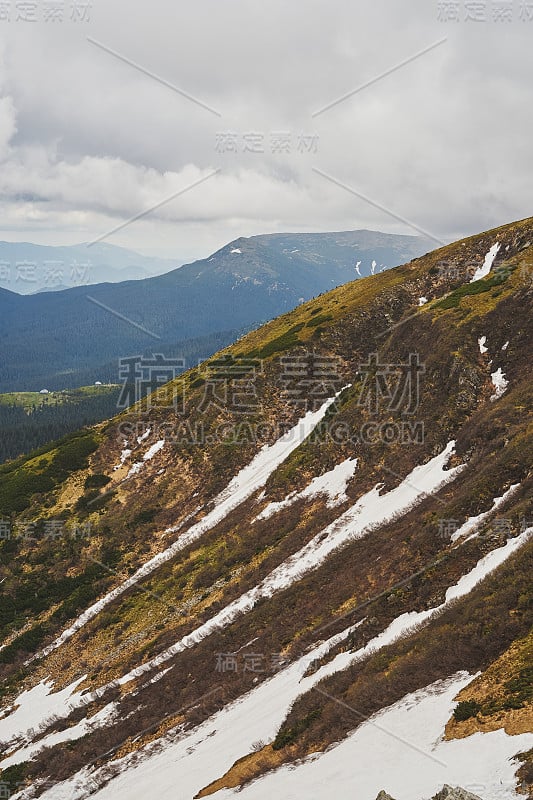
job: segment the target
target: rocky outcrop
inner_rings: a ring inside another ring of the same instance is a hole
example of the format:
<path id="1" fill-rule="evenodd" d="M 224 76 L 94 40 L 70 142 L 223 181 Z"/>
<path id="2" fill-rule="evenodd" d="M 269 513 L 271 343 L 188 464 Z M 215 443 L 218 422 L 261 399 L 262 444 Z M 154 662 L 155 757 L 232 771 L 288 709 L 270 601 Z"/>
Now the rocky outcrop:
<path id="1" fill-rule="evenodd" d="M 435 800 L 482 800 L 477 796 L 459 787 L 453 788 L 447 785 L 445 785 L 441 791 L 432 799 Z"/>
<path id="2" fill-rule="evenodd" d="M 432 800 L 482 800 L 477 796 L 459 787 L 454 788 L 447 785 L 445 785 L 441 791 L 434 796 Z M 379 792 L 376 800 L 395 800 L 383 790 Z"/>

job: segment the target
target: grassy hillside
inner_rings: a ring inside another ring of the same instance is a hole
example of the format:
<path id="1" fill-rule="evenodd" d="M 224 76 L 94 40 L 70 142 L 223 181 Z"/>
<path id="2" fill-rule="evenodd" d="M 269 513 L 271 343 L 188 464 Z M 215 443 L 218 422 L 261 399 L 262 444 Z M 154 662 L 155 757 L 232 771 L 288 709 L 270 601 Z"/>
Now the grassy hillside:
<path id="1" fill-rule="evenodd" d="M 83 677 L 77 691 L 96 692 L 58 719 L 48 720 L 36 737 L 74 725 L 113 701 L 116 717 L 68 744 L 51 746 L 17 767 L 20 781 L 64 780 L 91 763 L 98 783 L 110 780 L 112 763 L 179 726 L 190 729 L 337 633 L 344 637 L 307 670 L 310 675 L 343 653 L 357 652 L 404 614 L 434 610 L 446 601 L 446 593 L 485 558 L 514 542 L 521 547 L 464 595 L 403 636 L 328 677 L 293 702 L 272 741 L 262 742 L 219 778 L 225 786 L 240 783 L 327 747 L 349 735 L 367 716 L 418 689 L 462 670 L 487 673 L 525 640 L 533 622 L 530 592 L 532 545 L 525 532 L 531 519 L 532 391 L 530 378 L 533 281 L 533 219 L 526 220 L 455 243 L 390 271 L 339 287 L 268 323 L 155 393 L 149 408 L 140 403 L 110 421 L 0 469 L 3 510 L 16 528 L 31 519 L 35 524 L 32 542 L 17 534 L 0 544 L 1 627 L 5 647 L 0 652 L 6 706 L 21 691 L 54 674 L 57 688 Z M 315 428 L 278 463 L 273 460 L 243 501 L 232 505 L 221 493 L 241 470 L 310 411 L 316 413 L 333 394 L 339 394 Z M 347 537 L 308 570 L 305 562 L 342 528 L 357 502 L 375 502 L 376 519 L 399 486 L 410 486 L 415 500 L 356 535 Z M 203 637 L 201 626 L 268 579 L 281 567 L 295 570 L 293 581 L 260 597 Z M 333 502 L 326 493 L 307 491 L 312 482 L 356 459 L 358 464 Z M 219 654 L 256 655 L 266 658 L 264 670 L 216 671 Z M 420 467 L 430 465 L 447 450 L 449 456 L 437 489 L 420 489 Z M 521 702 L 526 669 L 517 655 L 513 687 L 490 701 Z M 114 588 L 116 593 L 57 644 L 56 640 L 82 610 Z M 489 275 L 470 282 L 496 241 L 501 245 Z M 174 545 L 168 556 L 127 582 L 150 558 Z M 480 516 L 471 536 L 452 537 L 468 519 Z M 169 650 L 161 664 L 150 661 L 184 640 L 188 646 Z M 48 536 L 54 520 L 63 522 L 60 535 Z M 197 538 L 186 538 L 200 522 L 205 526 Z M 471 699 L 484 706 L 473 684 Z M 226 512 L 211 516 L 227 502 Z"/>

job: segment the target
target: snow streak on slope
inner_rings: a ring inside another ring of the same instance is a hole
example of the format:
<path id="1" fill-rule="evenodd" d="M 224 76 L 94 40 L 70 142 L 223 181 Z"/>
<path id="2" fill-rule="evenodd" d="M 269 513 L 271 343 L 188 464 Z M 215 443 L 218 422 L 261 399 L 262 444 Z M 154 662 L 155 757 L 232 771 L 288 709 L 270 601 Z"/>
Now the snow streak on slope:
<path id="1" fill-rule="evenodd" d="M 470 282 L 473 282 L 481 279 L 487 276 L 490 272 L 495 259 L 500 248 L 500 243 L 495 243 L 488 252 L 485 257 L 484 264 L 476 270 Z"/>
<path id="2" fill-rule="evenodd" d="M 468 594 L 485 578 L 501 565 L 515 552 L 527 542 L 533 532 L 533 528 L 529 528 L 516 538 L 509 539 L 505 545 L 492 551 L 482 558 L 470 572 L 460 578 L 458 582 L 447 590 L 444 602 L 438 606 L 419 612 L 415 611 L 405 613 L 396 618 L 385 630 L 357 651 L 340 653 L 329 663 L 320 668 L 316 674 L 320 679 L 345 669 L 352 664 L 365 658 L 380 649 L 393 643 L 444 610 L 451 602 L 464 597 Z"/>
<path id="3" fill-rule="evenodd" d="M 470 518 L 456 531 L 452 534 L 451 539 L 452 543 L 466 535 L 471 534 L 465 542 L 477 535 L 475 531 L 489 516 L 506 502 L 509 497 L 513 495 L 521 484 L 513 484 L 502 496 L 494 499 L 492 507 L 487 511 Z"/>
<path id="4" fill-rule="evenodd" d="M 397 721 L 401 728 L 389 726 L 388 710 L 376 716 L 381 732 L 370 722 L 364 724 L 347 740 L 334 749 L 296 767 L 285 768 L 250 785 L 238 796 L 255 800 L 273 797 L 327 799 L 331 798 L 331 786 L 340 781 L 337 796 L 373 800 L 384 785 L 384 774 L 397 781 L 386 788 L 391 792 L 403 775 L 408 782 L 413 768 L 418 773 L 422 765 L 426 765 L 421 775 L 430 787 L 414 797 L 431 796 L 446 783 L 455 783 L 467 788 L 473 784 L 492 786 L 481 781 L 482 775 L 496 776 L 494 786 L 502 790 L 499 780 L 510 780 L 512 771 L 507 761 L 508 757 L 531 746 L 533 737 L 508 737 L 501 731 L 489 734 L 477 734 L 469 739 L 435 745 L 453 709 L 452 699 L 472 678 L 462 675 L 446 688 L 447 703 L 438 719 L 440 688 L 432 687 L 409 697 L 391 708 L 403 710 Z M 415 624 L 420 615 L 416 612 L 400 617 L 368 645 L 355 653 L 342 653 L 311 675 L 302 677 L 310 664 L 321 658 L 352 633 L 356 626 L 350 626 L 219 712 L 177 740 L 173 737 L 161 740 L 166 746 L 162 752 L 150 754 L 150 745 L 145 751 L 147 758 L 133 767 L 134 755 L 119 760 L 122 772 L 94 796 L 94 800 L 138 800 L 151 795 L 191 800 L 199 790 L 225 773 L 237 759 L 250 752 L 254 742 L 261 740 L 268 743 L 274 738 L 290 707 L 299 696 L 312 689 L 323 678 L 345 668 L 352 662 L 391 643 Z M 533 532 L 531 527 L 525 533 L 489 554 L 447 591 L 445 604 L 467 593 L 522 546 Z M 83 770 L 76 776 L 42 795 L 43 800 L 76 800 L 87 796 L 87 783 L 100 775 L 96 771 Z M 341 751 L 344 767 L 321 782 L 316 774 L 310 790 L 306 781 L 307 772 L 317 760 L 326 769 L 331 755 Z M 374 746 L 379 747 L 379 759 L 368 758 L 366 748 L 357 751 L 354 744 L 363 730 L 378 737 Z M 416 716 L 404 716 L 406 711 L 422 706 L 427 700 L 423 719 L 439 724 L 429 731 Z M 377 787 L 370 796 L 357 791 L 358 781 L 364 780 Z M 483 794 L 483 800 L 506 800 L 514 797 L 509 787 L 508 794 Z M 409 787 L 396 789 L 397 800 L 413 800 Z M 298 778 L 290 795 L 287 782 L 289 774 Z M 481 746 L 489 748 L 487 759 L 478 754 Z M 233 796 L 233 792 L 221 792 L 216 798 Z M 386 727 L 393 735 L 389 738 L 381 733 Z M 449 765 L 445 770 L 433 759 Z M 390 749 L 390 766 L 386 750 Z M 429 760 L 421 751 L 431 754 Z M 354 714 L 354 727 L 359 720 Z"/>
<path id="5" fill-rule="evenodd" d="M 291 429 L 273 445 L 263 447 L 248 466 L 242 469 L 221 494 L 214 500 L 214 508 L 198 523 L 194 525 L 171 546 L 148 561 L 127 580 L 91 606 L 66 630 L 37 656 L 44 657 L 61 645 L 93 618 L 110 603 L 164 563 L 170 560 L 181 550 L 223 520 L 226 516 L 265 484 L 272 472 L 309 436 L 324 417 L 327 411 L 346 387 L 344 387 L 335 397 L 328 399 L 317 412 L 309 412 Z M 173 533 L 179 526 L 166 530 Z"/>
<path id="6" fill-rule="evenodd" d="M 13 705 L 16 709 L 6 716 L 0 718 L 0 740 L 7 743 L 16 737 L 22 737 L 29 729 L 38 729 L 43 722 L 56 714 L 65 715 L 65 708 L 72 693 L 76 688 L 88 676 L 84 676 L 62 690 L 52 694 L 53 681 L 43 681 L 31 689 L 22 693 L 15 701 Z M 6 708 L 6 712 L 11 710 Z"/>
<path id="7" fill-rule="evenodd" d="M 149 449 L 143 456 L 143 460 L 140 462 L 136 462 L 130 469 L 128 473 L 127 478 L 131 477 L 133 475 L 138 473 L 147 461 L 149 461 L 163 448 L 165 444 L 165 440 L 159 440 L 149 448 Z"/>
<path id="8" fill-rule="evenodd" d="M 354 474 L 358 459 L 347 459 L 332 470 L 314 478 L 306 488 L 298 493 L 294 492 L 282 501 L 271 503 L 257 516 L 256 520 L 267 519 L 282 509 L 301 499 L 311 499 L 325 493 L 328 497 L 327 505 L 330 509 L 347 501 L 346 490 L 347 486 Z"/>
<path id="9" fill-rule="evenodd" d="M 127 442 L 124 442 L 124 448 L 121 452 L 119 464 L 115 465 L 113 468 L 114 471 L 118 470 L 124 464 L 127 459 L 131 455 L 132 451 L 128 446 Z"/>
<path id="10" fill-rule="evenodd" d="M 365 536 L 374 528 L 391 521 L 396 515 L 406 513 L 411 507 L 455 478 L 465 466 L 460 466 L 447 471 L 444 468 L 454 450 L 455 442 L 451 441 L 443 452 L 424 465 L 415 468 L 399 486 L 384 495 L 379 495 L 379 485 L 361 497 L 357 503 L 312 539 L 302 548 L 275 569 L 257 586 L 246 592 L 196 629 L 151 660 L 132 670 L 117 681 L 118 685 L 122 685 L 163 663 L 184 650 L 201 641 L 216 630 L 223 629 L 233 622 L 239 615 L 250 611 L 260 599 L 271 597 L 275 592 L 287 588 L 305 574 L 321 565 L 332 552 L 349 541 Z"/>
<path id="11" fill-rule="evenodd" d="M 94 715 L 89 719 L 83 719 L 75 725 L 58 732 L 52 733 L 35 742 L 21 748 L 0 761 L 0 769 L 3 770 L 15 764 L 19 764 L 29 760 L 35 756 L 40 750 L 46 747 L 51 747 L 64 742 L 72 741 L 86 735 L 91 732 L 110 723 L 114 715 L 115 707 L 115 703 L 110 703 Z"/>

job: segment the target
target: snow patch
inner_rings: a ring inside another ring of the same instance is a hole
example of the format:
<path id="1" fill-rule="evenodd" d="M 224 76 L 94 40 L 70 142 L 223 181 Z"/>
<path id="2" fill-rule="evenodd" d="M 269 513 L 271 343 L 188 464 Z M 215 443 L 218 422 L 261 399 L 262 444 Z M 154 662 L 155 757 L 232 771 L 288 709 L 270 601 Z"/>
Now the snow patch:
<path id="1" fill-rule="evenodd" d="M 491 402 L 493 402 L 501 397 L 505 392 L 509 384 L 509 382 L 506 378 L 500 367 L 495 372 L 491 373 L 491 378 L 493 385 L 495 388 L 495 393 L 490 397 Z"/>
<path id="2" fill-rule="evenodd" d="M 418 306 L 420 307 L 426 304 L 427 304 L 428 300 L 426 297 L 423 296 L 419 298 L 418 302 Z"/>
<path id="3" fill-rule="evenodd" d="M 471 283 L 481 279 L 487 276 L 490 272 L 492 268 L 495 259 L 500 248 L 500 243 L 495 243 L 488 252 L 485 257 L 484 264 L 476 270 L 470 282 Z"/>
<path id="4" fill-rule="evenodd" d="M 52 693 L 53 681 L 49 680 L 42 681 L 30 690 L 25 691 L 14 701 L 12 714 L 8 712 L 12 709 L 6 709 L 3 716 L 0 720 L 0 740 L 6 742 L 16 738 L 22 737 L 31 729 L 37 729 L 44 721 L 57 714 L 63 716 L 70 697 L 79 684 L 83 682 L 87 676 L 85 675 L 61 691 Z"/>
<path id="5" fill-rule="evenodd" d="M 160 440 L 153 444 L 149 449 L 143 456 L 143 461 L 135 463 L 131 468 L 128 473 L 127 478 L 139 472 L 146 462 L 150 460 L 163 448 L 165 444 L 165 440 Z"/>
<path id="6" fill-rule="evenodd" d="M 150 460 L 163 448 L 165 444 L 165 439 L 158 441 L 151 446 L 148 451 L 144 454 L 143 459 L 145 462 Z"/>
<path id="7" fill-rule="evenodd" d="M 485 346 L 487 341 L 487 336 L 483 336 L 478 339 L 479 350 L 481 354 L 484 354 L 488 352 L 488 348 Z"/>
<path id="8" fill-rule="evenodd" d="M 500 497 L 494 498 L 492 507 L 489 510 L 478 515 L 470 518 L 456 531 L 451 535 L 451 541 L 454 542 L 466 535 L 470 534 L 465 542 L 478 535 L 475 533 L 470 533 L 482 525 L 490 515 L 506 502 L 509 497 L 519 488 L 520 484 L 514 484 Z"/>
<path id="9" fill-rule="evenodd" d="M 113 468 L 114 471 L 118 470 L 125 462 L 130 456 L 133 451 L 127 446 L 127 442 L 124 442 L 125 448 L 121 451 L 120 460 L 119 464 L 115 465 Z"/>
<path id="10" fill-rule="evenodd" d="M 3 770 L 15 764 L 18 764 L 31 759 L 42 749 L 54 746 L 61 743 L 78 739 L 87 734 L 110 723 L 115 713 L 115 703 L 110 703 L 90 718 L 89 720 L 83 719 L 77 724 L 62 731 L 52 733 L 35 742 L 17 750 L 17 751 L 0 761 L 0 768 Z"/>
<path id="11" fill-rule="evenodd" d="M 314 478 L 306 488 L 298 493 L 294 492 L 282 501 L 270 503 L 256 518 L 256 520 L 267 519 L 282 509 L 287 507 L 301 499 L 311 499 L 323 494 L 327 495 L 327 505 L 330 509 L 347 501 L 346 491 L 347 485 L 354 475 L 358 459 L 347 459 L 332 470 Z"/>

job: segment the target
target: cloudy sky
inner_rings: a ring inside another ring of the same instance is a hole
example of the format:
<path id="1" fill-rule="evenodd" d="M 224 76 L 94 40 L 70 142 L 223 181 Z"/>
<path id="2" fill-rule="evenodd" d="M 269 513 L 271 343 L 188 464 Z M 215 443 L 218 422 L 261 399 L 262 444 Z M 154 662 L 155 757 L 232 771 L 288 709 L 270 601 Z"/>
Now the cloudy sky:
<path id="1" fill-rule="evenodd" d="M 365 228 L 408 233 L 419 230 L 444 241 L 531 215 L 531 119 L 533 112 L 533 3 L 525 0 L 438 2 L 434 0 L 328 0 L 259 1 L 253 0 L 151 0 L 70 0 L 0 1 L 0 239 L 69 245 L 106 236 L 104 241 L 183 261 L 204 256 L 237 236 L 286 230 L 311 231 Z M 123 224 L 150 209 L 154 209 L 130 224 Z"/>

